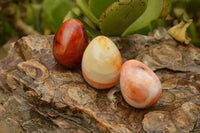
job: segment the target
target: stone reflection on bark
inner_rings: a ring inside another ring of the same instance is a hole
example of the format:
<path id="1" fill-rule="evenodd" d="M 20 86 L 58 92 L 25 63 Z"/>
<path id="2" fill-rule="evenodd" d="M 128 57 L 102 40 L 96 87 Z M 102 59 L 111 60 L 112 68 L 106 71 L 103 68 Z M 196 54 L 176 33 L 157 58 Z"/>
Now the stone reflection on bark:
<path id="1" fill-rule="evenodd" d="M 0 61 L 0 132 L 77 132 L 81 133 L 88 132 L 117 132 L 121 133 L 138 132 L 146 132 L 150 133 L 155 132 L 186 133 L 190 132 L 194 133 L 200 131 L 199 123 L 200 115 L 200 96 L 199 92 L 200 84 L 200 49 L 196 48 L 192 45 L 185 45 L 179 44 L 170 37 L 165 29 L 161 28 L 154 31 L 151 36 L 134 35 L 120 38 L 116 37 L 111 38 L 117 45 L 123 57 L 123 61 L 130 59 L 136 59 L 141 61 L 155 71 L 162 83 L 163 92 L 159 101 L 153 106 L 147 109 L 136 109 L 128 105 L 123 99 L 120 91 L 119 84 L 108 90 L 96 90 L 91 87 L 84 81 L 80 68 L 70 70 L 62 67 L 56 63 L 52 54 L 52 44 L 53 36 L 30 36 L 24 37 L 11 45 L 10 51 L 8 56 Z"/>

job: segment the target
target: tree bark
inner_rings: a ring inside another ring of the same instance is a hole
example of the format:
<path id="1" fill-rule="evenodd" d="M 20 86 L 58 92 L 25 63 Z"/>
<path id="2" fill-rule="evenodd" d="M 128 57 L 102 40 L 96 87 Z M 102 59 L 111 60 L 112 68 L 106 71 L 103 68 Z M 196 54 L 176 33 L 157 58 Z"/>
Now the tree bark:
<path id="1" fill-rule="evenodd" d="M 13 44 L 9 52 L 9 56 L 0 61 L 0 132 L 82 132 L 114 132 L 125 133 L 134 132 L 138 133 L 145 132 L 160 132 L 179 133 L 198 132 L 200 129 L 199 125 L 200 113 L 200 60 L 199 49 L 190 44 L 188 45 L 179 44 L 170 37 L 165 29 L 161 28 L 153 32 L 152 36 L 134 35 L 120 38 L 120 37 L 111 38 L 118 47 L 122 55 L 124 61 L 131 59 L 136 59 L 141 61 L 155 71 L 162 83 L 162 95 L 158 102 L 150 108 L 144 109 L 137 109 L 130 106 L 124 101 L 120 91 L 119 84 L 107 90 L 97 90 L 89 86 L 83 78 L 80 67 L 75 69 L 66 69 L 55 62 L 52 52 L 52 44 L 53 36 L 30 36 L 24 37 Z"/>

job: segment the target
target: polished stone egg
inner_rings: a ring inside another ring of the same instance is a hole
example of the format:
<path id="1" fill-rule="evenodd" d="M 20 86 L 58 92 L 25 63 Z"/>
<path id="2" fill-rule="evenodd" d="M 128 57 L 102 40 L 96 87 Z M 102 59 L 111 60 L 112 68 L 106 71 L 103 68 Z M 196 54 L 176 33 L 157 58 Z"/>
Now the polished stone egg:
<path id="1" fill-rule="evenodd" d="M 68 68 L 73 68 L 79 66 L 80 66 L 83 54 L 88 44 L 88 40 L 86 32 L 84 26 L 81 21 L 80 21 L 76 19 L 70 19 L 68 20 L 62 24 L 55 35 L 53 42 L 53 54 L 55 58 L 55 59 L 59 64 Z"/>
<path id="2" fill-rule="evenodd" d="M 132 106 L 136 108 L 146 108 L 151 106 L 156 103 L 159 99 L 161 95 L 162 90 L 160 81 L 156 74 L 149 68 L 144 64 L 143 63 L 136 60 L 127 60 L 122 66 L 120 76 L 120 84 L 122 95 L 127 103 Z"/>
<path id="3" fill-rule="evenodd" d="M 85 51 L 82 60 L 82 72 L 85 79 L 88 83 L 88 84 L 97 89 L 106 89 L 111 87 L 118 83 L 118 82 L 120 78 L 120 71 L 122 64 L 122 60 L 121 55 L 118 49 L 114 43 L 113 42 L 113 41 L 108 38 L 104 36 L 98 36 L 91 41 Z"/>

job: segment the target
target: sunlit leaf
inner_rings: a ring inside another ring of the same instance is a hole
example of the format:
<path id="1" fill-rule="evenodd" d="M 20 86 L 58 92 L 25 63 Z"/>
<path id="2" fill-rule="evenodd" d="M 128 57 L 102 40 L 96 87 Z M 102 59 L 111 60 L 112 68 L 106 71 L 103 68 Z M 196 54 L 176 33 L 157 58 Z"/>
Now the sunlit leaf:
<path id="1" fill-rule="evenodd" d="M 160 15 L 159 18 L 163 18 L 167 17 L 171 9 L 171 0 L 163 0 L 163 7 Z"/>
<path id="2" fill-rule="evenodd" d="M 60 2 L 54 7 L 52 11 L 52 15 L 54 22 L 55 25 L 57 29 L 59 28 L 62 23 L 62 21 L 67 12 L 72 8 L 72 3 L 68 1 L 62 1 Z"/>
<path id="3" fill-rule="evenodd" d="M 100 19 L 99 25 L 100 25 L 101 32 L 106 35 L 121 35 L 126 28 L 134 21 L 144 12 L 146 8 L 147 2 L 146 0 L 121 0 L 118 2 L 116 2 L 109 7 L 102 15 Z"/>
<path id="4" fill-rule="evenodd" d="M 43 4 L 43 8 L 44 18 L 45 22 L 47 22 L 49 23 L 45 25 L 49 25 L 54 31 L 55 27 L 54 25 L 53 27 L 53 18 L 51 14 L 51 12 L 55 4 L 55 0 L 45 0 Z"/>
<path id="5" fill-rule="evenodd" d="M 148 0 L 148 3 L 147 8 L 143 14 L 134 22 L 126 29 L 122 35 L 123 36 L 135 33 L 136 31 L 140 30 L 145 27 L 149 25 L 151 22 L 155 20 L 159 17 L 163 7 L 163 0 Z"/>
<path id="6" fill-rule="evenodd" d="M 104 11 L 113 3 L 117 1 L 118 0 L 89 0 L 89 5 L 90 9 L 94 14 L 98 19 Z"/>
<path id="7" fill-rule="evenodd" d="M 191 40 L 192 44 L 193 44 L 198 47 L 200 47 L 200 41 L 196 26 L 195 25 L 193 22 L 189 27 L 188 29 L 188 33 L 191 38 L 192 42 Z"/>
<path id="8" fill-rule="evenodd" d="M 88 4 L 88 0 L 76 0 L 76 2 L 81 9 L 82 9 L 85 14 L 94 24 L 98 25 L 99 21 L 96 17 L 91 11 L 89 8 Z"/>
<path id="9" fill-rule="evenodd" d="M 71 10 L 71 12 L 70 10 L 64 18 L 63 22 L 64 22 L 70 19 L 74 18 L 79 20 L 84 24 L 86 32 L 87 32 L 88 37 L 95 37 L 101 34 L 101 33 L 97 31 L 99 30 L 94 29 L 85 22 L 82 18 L 78 16 Z"/>
<path id="10" fill-rule="evenodd" d="M 32 25 L 33 25 L 33 10 L 30 4 L 27 8 L 27 15 L 26 20 L 27 24 Z"/>
<path id="11" fill-rule="evenodd" d="M 49 25 L 54 32 L 56 32 L 58 28 L 62 23 L 63 18 L 67 12 L 68 11 L 72 8 L 72 2 L 69 0 L 45 0 L 43 4 L 44 19 L 47 24 L 44 24 L 46 25 L 44 26 Z"/>

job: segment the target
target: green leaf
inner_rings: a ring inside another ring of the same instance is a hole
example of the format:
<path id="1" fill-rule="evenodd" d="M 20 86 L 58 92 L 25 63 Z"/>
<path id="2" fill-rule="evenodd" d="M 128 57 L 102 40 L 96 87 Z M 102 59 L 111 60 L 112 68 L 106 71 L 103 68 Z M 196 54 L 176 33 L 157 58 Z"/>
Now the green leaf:
<path id="1" fill-rule="evenodd" d="M 101 14 L 113 3 L 117 1 L 118 0 L 89 0 L 89 7 L 90 9 L 94 14 L 97 18 L 100 18 Z"/>
<path id="2" fill-rule="evenodd" d="M 163 7 L 160 15 L 159 18 L 166 18 L 171 10 L 171 0 L 163 0 Z"/>
<path id="3" fill-rule="evenodd" d="M 78 16 L 82 15 L 82 13 L 79 7 L 77 6 L 75 6 L 71 9 L 73 12 L 74 13 Z"/>
<path id="4" fill-rule="evenodd" d="M 80 9 L 78 7 L 74 6 L 71 10 L 67 12 L 67 13 L 63 19 L 63 23 L 68 20 L 72 18 L 79 19 L 82 14 L 81 13 Z"/>
<path id="5" fill-rule="evenodd" d="M 78 16 L 71 10 L 72 11 L 69 11 L 65 17 L 63 22 L 64 22 L 70 19 L 74 18 L 79 20 L 83 23 L 88 36 L 88 37 L 92 37 L 92 38 L 97 36 L 101 34 L 100 32 L 99 32 L 95 29 L 94 29 L 87 24 L 82 18 Z"/>
<path id="6" fill-rule="evenodd" d="M 185 5 L 187 6 L 187 10 L 193 12 L 193 13 L 197 13 L 199 10 L 200 5 L 200 1 L 198 0 L 191 0 Z"/>
<path id="7" fill-rule="evenodd" d="M 68 20 L 73 18 L 77 19 L 79 17 L 77 16 L 70 10 L 69 12 L 68 10 L 68 12 L 64 18 L 63 21 L 63 23 Z"/>
<path id="8" fill-rule="evenodd" d="M 52 11 L 52 15 L 54 22 L 53 20 L 55 27 L 56 25 L 56 29 L 57 29 L 61 26 L 62 22 L 62 21 L 64 17 L 67 13 L 72 7 L 72 3 L 69 1 L 65 1 L 67 0 L 63 1 L 62 1 L 57 4 L 53 9 Z"/>
<path id="9" fill-rule="evenodd" d="M 1 36 L 0 37 L 0 45 L 2 45 L 8 41 L 12 36 L 16 36 L 17 35 L 17 31 L 16 33 L 15 29 L 12 28 L 7 22 L 1 13 L 0 12 L 0 17 L 2 21 L 2 23 L 0 25 L 1 26 L 3 27 Z"/>
<path id="10" fill-rule="evenodd" d="M 139 30 L 140 30 L 145 27 L 149 25 L 152 21 L 156 20 L 160 15 L 163 7 L 163 0 L 148 0 L 147 8 L 143 14 L 134 22 L 126 29 L 122 35 L 123 36 L 132 34 Z"/>
<path id="11" fill-rule="evenodd" d="M 45 26 L 49 26 L 55 33 L 57 30 L 58 26 L 62 24 L 63 17 L 64 17 L 68 10 L 69 11 L 72 7 L 72 2 L 69 0 L 45 0 L 43 4 L 43 7 L 44 19 L 46 22 Z"/>
<path id="12" fill-rule="evenodd" d="M 77 5 L 81 8 L 84 13 L 94 24 L 98 25 L 99 21 L 91 11 L 89 8 L 88 3 L 88 1 L 86 0 L 76 0 Z"/>
<path id="13" fill-rule="evenodd" d="M 150 25 L 149 23 L 149 25 L 145 27 L 140 30 L 137 31 L 137 34 L 148 35 L 149 33 L 150 32 L 155 29 L 159 27 L 163 27 L 165 23 L 165 21 L 161 19 L 157 19 L 153 21 L 152 21 Z"/>
<path id="14" fill-rule="evenodd" d="M 26 20 L 27 24 L 32 25 L 34 24 L 33 13 L 32 5 L 30 3 L 27 8 L 27 16 Z"/>
<path id="15" fill-rule="evenodd" d="M 147 0 L 118 0 L 120 1 L 116 2 L 109 7 L 102 15 L 100 19 L 99 25 L 100 25 L 101 32 L 106 35 L 121 35 L 127 27 L 131 24 L 145 11 L 147 3 Z"/>
<path id="16" fill-rule="evenodd" d="M 51 14 L 51 12 L 55 4 L 55 0 L 45 0 L 43 4 L 43 6 L 44 20 L 45 20 L 47 24 L 45 25 L 49 25 L 51 28 L 51 29 L 55 31 L 55 26 L 53 26 L 53 18 Z"/>
<path id="17" fill-rule="evenodd" d="M 38 32 L 42 33 L 41 19 L 42 5 L 41 4 L 33 3 L 32 6 L 33 16 L 33 20 L 34 30 L 35 28 Z"/>
<path id="18" fill-rule="evenodd" d="M 191 39 L 192 45 L 193 43 L 196 47 L 200 47 L 200 41 L 196 26 L 195 25 L 193 22 L 189 27 L 188 29 L 188 33 L 191 38 Z"/>

